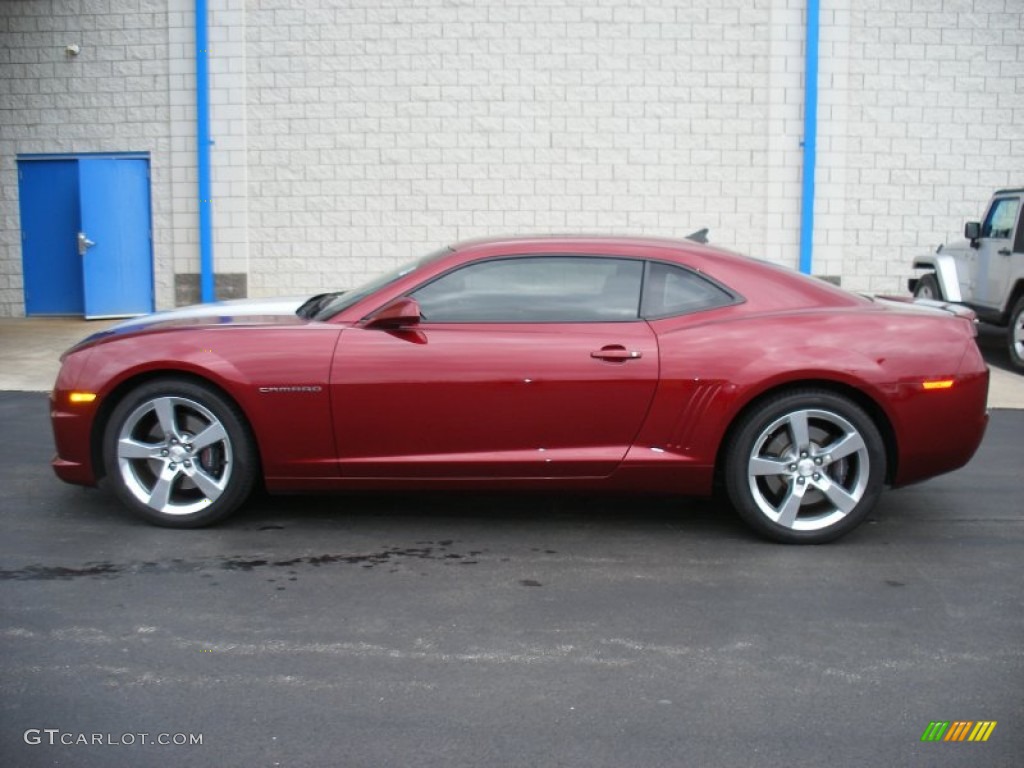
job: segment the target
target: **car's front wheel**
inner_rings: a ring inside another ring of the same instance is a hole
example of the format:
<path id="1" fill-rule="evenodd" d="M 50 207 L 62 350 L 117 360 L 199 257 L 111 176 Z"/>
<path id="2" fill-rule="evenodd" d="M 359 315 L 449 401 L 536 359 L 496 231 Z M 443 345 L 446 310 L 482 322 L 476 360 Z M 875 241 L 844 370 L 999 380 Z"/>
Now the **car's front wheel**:
<path id="1" fill-rule="evenodd" d="M 252 438 L 243 417 L 235 405 L 213 388 L 191 380 L 168 378 L 148 382 L 133 390 L 116 405 L 106 425 L 103 442 L 103 452 L 107 481 L 120 499 L 148 521 L 167 527 L 186 528 L 199 527 L 217 522 L 238 508 L 251 493 L 257 473 L 257 460 Z"/>
<path id="2" fill-rule="evenodd" d="M 879 430 L 865 410 L 847 398 L 824 390 L 801 390 L 775 396 L 757 405 L 742 418 L 727 447 L 725 477 L 728 496 L 742 518 L 761 535 L 785 543 L 823 543 L 838 538 L 859 524 L 874 506 L 881 491 L 886 471 L 885 449 Z"/>

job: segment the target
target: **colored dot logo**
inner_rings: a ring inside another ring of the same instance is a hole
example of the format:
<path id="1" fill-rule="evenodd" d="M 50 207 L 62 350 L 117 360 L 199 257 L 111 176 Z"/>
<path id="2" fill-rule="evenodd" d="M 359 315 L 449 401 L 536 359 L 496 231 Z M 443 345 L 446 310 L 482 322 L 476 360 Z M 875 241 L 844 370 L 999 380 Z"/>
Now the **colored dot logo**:
<path id="1" fill-rule="evenodd" d="M 979 742 L 988 741 L 998 721 L 931 721 L 919 740 L 926 742 L 944 741 L 949 742 Z"/>

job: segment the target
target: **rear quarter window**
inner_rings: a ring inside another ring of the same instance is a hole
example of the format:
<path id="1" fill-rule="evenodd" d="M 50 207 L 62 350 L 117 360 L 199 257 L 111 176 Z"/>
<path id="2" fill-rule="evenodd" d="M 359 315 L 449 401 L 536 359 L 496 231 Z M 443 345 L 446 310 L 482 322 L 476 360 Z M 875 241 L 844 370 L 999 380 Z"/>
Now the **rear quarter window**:
<path id="1" fill-rule="evenodd" d="M 712 309 L 737 303 L 738 297 L 713 281 L 689 269 L 674 265 L 658 262 L 650 262 L 645 282 L 641 312 L 645 319 L 656 319 Z"/>

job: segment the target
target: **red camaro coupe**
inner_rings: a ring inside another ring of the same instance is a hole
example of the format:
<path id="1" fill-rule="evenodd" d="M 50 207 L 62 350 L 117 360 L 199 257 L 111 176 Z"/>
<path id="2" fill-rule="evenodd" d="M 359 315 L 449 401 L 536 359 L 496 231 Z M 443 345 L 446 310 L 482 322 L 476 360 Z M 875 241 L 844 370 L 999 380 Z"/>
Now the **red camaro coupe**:
<path id="1" fill-rule="evenodd" d="M 51 398 L 57 475 L 68 482 L 93 486 L 102 480 L 130 507 L 154 523 L 179 528 L 212 524 L 239 508 L 258 482 L 276 490 L 459 488 L 562 488 L 707 495 L 722 487 L 741 516 L 760 534 L 784 542 L 818 543 L 837 538 L 866 518 L 884 484 L 903 485 L 956 469 L 971 459 L 985 433 L 988 370 L 976 348 L 973 315 L 962 308 L 866 298 L 792 271 L 693 242 L 629 237 L 536 237 L 474 241 L 443 249 L 352 291 L 316 297 L 292 312 L 266 303 L 266 315 L 229 303 L 135 319 L 90 337 L 67 352 Z"/>

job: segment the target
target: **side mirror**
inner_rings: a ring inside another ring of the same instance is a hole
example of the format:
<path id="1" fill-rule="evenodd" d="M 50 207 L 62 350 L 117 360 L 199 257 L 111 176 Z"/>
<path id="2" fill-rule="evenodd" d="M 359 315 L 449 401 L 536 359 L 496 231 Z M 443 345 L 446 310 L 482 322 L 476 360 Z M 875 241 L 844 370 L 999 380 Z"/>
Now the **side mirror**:
<path id="1" fill-rule="evenodd" d="M 964 237 L 971 241 L 972 247 L 976 245 L 981 236 L 981 226 L 979 222 L 966 222 L 964 230 Z"/>
<path id="2" fill-rule="evenodd" d="M 390 301 L 366 318 L 362 323 L 364 327 L 372 329 L 397 330 L 417 325 L 421 318 L 420 306 L 416 300 L 408 297 L 399 297 Z"/>

